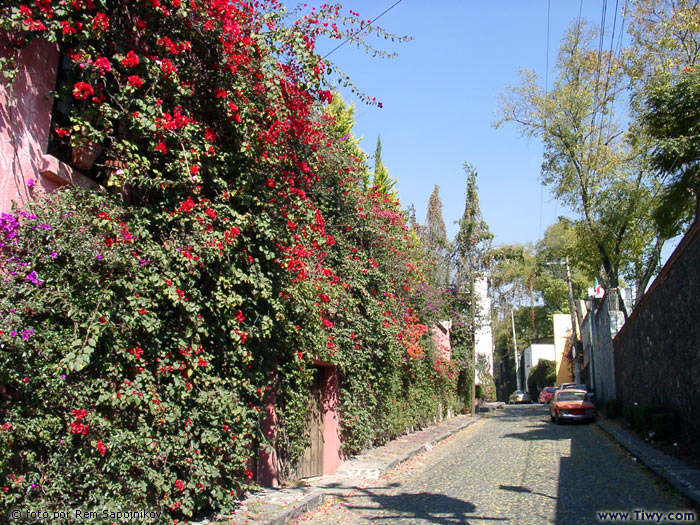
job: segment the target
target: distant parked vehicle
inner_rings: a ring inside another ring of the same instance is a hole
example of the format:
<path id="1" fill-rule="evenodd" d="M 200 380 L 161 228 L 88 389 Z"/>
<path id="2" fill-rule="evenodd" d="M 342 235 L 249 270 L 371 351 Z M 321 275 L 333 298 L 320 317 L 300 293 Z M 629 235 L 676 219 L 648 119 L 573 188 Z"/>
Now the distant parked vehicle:
<path id="1" fill-rule="evenodd" d="M 540 392 L 539 397 L 539 402 L 542 404 L 548 404 L 550 401 L 555 391 L 557 390 L 556 387 L 546 387 Z"/>
<path id="2" fill-rule="evenodd" d="M 587 385 L 581 384 L 566 384 L 568 385 L 562 388 L 567 389 L 574 389 L 585 390 L 588 394 L 588 399 L 594 404 L 596 400 L 594 391 L 589 387 Z"/>
<path id="3" fill-rule="evenodd" d="M 531 403 L 531 398 L 528 392 L 521 391 L 515 391 L 510 395 L 509 400 L 510 403 Z"/>
<path id="4" fill-rule="evenodd" d="M 559 424 L 564 420 L 584 420 L 593 421 L 596 416 L 596 412 L 595 405 L 588 399 L 588 393 L 584 390 L 578 389 L 564 389 L 555 392 L 549 405 L 550 415 L 551 420 Z"/>

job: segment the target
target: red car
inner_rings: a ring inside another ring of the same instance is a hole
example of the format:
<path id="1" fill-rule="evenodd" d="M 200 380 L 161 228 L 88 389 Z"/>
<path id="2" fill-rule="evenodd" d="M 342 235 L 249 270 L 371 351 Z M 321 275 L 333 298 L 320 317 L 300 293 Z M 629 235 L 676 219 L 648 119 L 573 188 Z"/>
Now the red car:
<path id="1" fill-rule="evenodd" d="M 549 406 L 551 420 L 559 424 L 564 420 L 584 420 L 593 421 L 596 416 L 596 411 L 595 406 L 588 398 L 586 390 L 568 389 L 556 391 L 551 400 Z"/>
<path id="2" fill-rule="evenodd" d="M 556 389 L 555 387 L 547 387 L 541 391 L 539 395 L 539 402 L 542 404 L 548 404 L 550 401 Z"/>

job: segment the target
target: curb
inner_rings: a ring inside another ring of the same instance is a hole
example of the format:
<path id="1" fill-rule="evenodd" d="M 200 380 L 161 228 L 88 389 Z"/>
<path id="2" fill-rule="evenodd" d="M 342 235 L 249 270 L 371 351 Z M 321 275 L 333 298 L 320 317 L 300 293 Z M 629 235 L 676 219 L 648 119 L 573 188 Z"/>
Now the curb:
<path id="1" fill-rule="evenodd" d="M 326 496 L 322 488 L 310 493 L 300 500 L 261 522 L 261 525 L 283 525 L 293 520 L 297 519 L 306 513 L 316 509 L 322 504 Z M 422 452 L 431 450 L 436 444 L 474 424 L 482 418 L 477 413 L 472 419 L 457 427 L 441 434 L 429 441 L 417 446 L 412 450 L 392 460 L 384 466 L 379 467 L 379 474 L 393 469 Z"/>
<path id="2" fill-rule="evenodd" d="M 653 449 L 650 454 L 647 449 L 652 447 L 632 436 L 628 436 L 626 432 L 612 427 L 613 423 L 609 423 L 605 420 L 596 420 L 596 425 L 612 438 L 626 450 L 657 475 L 662 478 L 689 499 L 700 509 L 700 488 L 687 478 L 694 477 L 700 480 L 700 471 L 685 464 L 681 461 Z"/>
<path id="3" fill-rule="evenodd" d="M 317 491 L 309 494 L 299 501 L 262 522 L 265 525 L 283 525 L 302 516 L 304 514 L 316 509 L 323 503 L 324 495 L 322 491 Z"/>

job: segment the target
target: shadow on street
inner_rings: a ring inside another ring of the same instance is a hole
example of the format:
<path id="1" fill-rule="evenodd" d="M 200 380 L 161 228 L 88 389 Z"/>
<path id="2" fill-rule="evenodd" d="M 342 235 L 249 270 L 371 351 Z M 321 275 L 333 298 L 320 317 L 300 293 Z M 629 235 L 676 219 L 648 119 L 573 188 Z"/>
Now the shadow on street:
<path id="1" fill-rule="evenodd" d="M 509 518 L 488 517 L 475 515 L 476 506 L 469 502 L 441 494 L 424 492 L 414 493 L 402 493 L 394 494 L 385 492 L 399 486 L 397 483 L 381 488 L 370 488 L 360 489 L 356 497 L 361 500 L 368 498 L 373 503 L 365 505 L 353 499 L 347 500 L 346 508 L 350 510 L 375 511 L 379 508 L 383 510 L 382 514 L 372 516 L 372 522 L 379 522 L 383 520 L 424 520 L 431 523 L 446 524 L 470 524 L 470 519 L 480 522 L 485 521 L 499 521 L 508 522 Z"/>

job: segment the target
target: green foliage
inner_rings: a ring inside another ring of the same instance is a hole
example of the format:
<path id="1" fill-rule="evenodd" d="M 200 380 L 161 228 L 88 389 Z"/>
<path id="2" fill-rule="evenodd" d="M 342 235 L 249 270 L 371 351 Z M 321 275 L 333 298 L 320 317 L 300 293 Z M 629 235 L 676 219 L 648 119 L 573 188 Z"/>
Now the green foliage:
<path id="1" fill-rule="evenodd" d="M 645 113 L 641 119 L 645 132 L 652 138 L 651 163 L 665 180 L 664 190 L 655 213 L 655 218 L 660 229 L 669 237 L 677 235 L 695 218 L 700 186 L 700 170 L 697 161 L 700 155 L 700 71 L 689 67 L 681 76 L 677 83 L 657 88 L 651 91 L 645 103 Z"/>
<path id="2" fill-rule="evenodd" d="M 588 271 L 595 273 L 602 270 L 601 281 L 606 288 L 619 286 L 624 278 L 630 279 L 643 290 L 658 269 L 660 252 L 666 238 L 652 225 L 651 214 L 659 185 L 645 163 L 634 134 L 616 114 L 621 106 L 621 98 L 629 84 L 625 59 L 612 52 L 598 50 L 599 35 L 597 30 L 587 28 L 580 22 L 573 24 L 562 41 L 556 66 L 556 79 L 552 88 L 545 93 L 534 72 L 524 71 L 520 86 L 508 89 L 501 98 L 501 115 L 495 126 L 508 122 L 517 124 L 524 136 L 541 138 L 545 149 L 541 180 L 559 201 L 581 218 L 576 225 L 585 248 L 576 254 L 585 260 L 589 254 Z"/>
<path id="3" fill-rule="evenodd" d="M 652 414 L 650 427 L 653 433 L 653 438 L 656 440 L 661 440 L 672 441 L 678 439 L 680 432 L 678 419 L 675 413 L 671 412 L 661 412 Z"/>
<path id="4" fill-rule="evenodd" d="M 647 437 L 653 428 L 653 416 L 664 412 L 663 408 L 657 405 L 649 404 L 636 404 L 626 405 L 623 410 L 624 414 L 632 429 L 633 429 L 640 433 L 643 437 Z"/>
<path id="5" fill-rule="evenodd" d="M 374 159 L 374 171 L 372 181 L 372 190 L 383 194 L 387 194 L 396 197 L 396 191 L 393 189 L 397 181 L 389 176 L 389 171 L 382 161 L 381 152 L 382 149 L 380 136 L 378 136 Z"/>
<path id="6" fill-rule="evenodd" d="M 608 418 L 615 419 L 620 417 L 624 415 L 624 404 L 622 400 L 616 399 L 606 399 L 604 406 L 605 413 Z"/>
<path id="7" fill-rule="evenodd" d="M 447 239 L 445 224 L 442 215 L 442 203 L 439 196 L 439 187 L 435 184 L 434 189 L 429 198 L 426 219 L 425 223 L 421 230 L 426 248 L 426 259 L 432 261 L 433 270 L 431 272 L 433 281 L 436 286 L 446 288 L 450 282 L 450 253 L 451 249 L 450 244 Z"/>
<path id="8" fill-rule="evenodd" d="M 467 182 L 466 186 L 465 209 L 463 215 L 459 221 L 459 230 L 454 245 L 456 260 L 456 274 L 455 283 L 458 288 L 471 285 L 469 283 L 490 266 L 491 243 L 493 236 L 489 231 L 488 226 L 484 220 L 480 209 L 476 182 L 477 172 L 469 163 L 465 162 L 464 166 Z"/>
<path id="9" fill-rule="evenodd" d="M 556 372 L 555 363 L 556 362 L 544 359 L 540 359 L 536 367 L 531 368 L 527 380 L 528 390 L 533 396 L 532 400 L 536 400 L 537 396 L 542 389 L 549 386 L 554 386 L 556 379 Z"/>
<path id="10" fill-rule="evenodd" d="M 482 355 L 477 355 L 477 376 L 479 380 L 479 384 L 476 386 L 478 390 L 475 396 L 478 399 L 482 399 L 487 402 L 496 401 L 496 387 L 492 376 L 489 372 L 489 364 L 487 358 Z"/>
<path id="11" fill-rule="evenodd" d="M 15 51 L 35 37 L 57 42 L 74 69 L 59 94 L 73 100 L 68 125 L 51 129 L 53 138 L 72 148 L 91 140 L 121 169 L 104 167 L 102 180 L 109 191 L 90 193 L 71 187 L 0 218 L 0 279 L 0 514 L 17 504 L 26 509 L 60 510 L 66 507 L 153 508 L 174 521 L 229 510 L 252 483 L 256 452 L 274 447 L 288 474 L 308 444 L 308 392 L 316 359 L 336 365 L 340 378 L 341 429 L 346 454 L 432 421 L 456 402 L 457 364 L 443 363 L 433 351 L 424 320 L 431 315 L 413 295 L 423 278 L 422 245 L 409 230 L 396 198 L 375 190 L 363 191 L 362 180 L 367 167 L 352 136 L 352 110 L 333 100 L 322 72 L 327 64 L 313 52 L 313 42 L 327 27 L 309 20 L 287 21 L 277 5 L 211 1 L 206 10 L 181 2 L 127 4 L 97 1 L 31 6 L 29 15 L 15 2 L 1 8 L 2 41 Z M 262 419 L 273 400 L 278 419 L 276 434 L 264 435 Z M 325 6 L 316 16 L 332 21 L 339 18 L 333 6 Z"/>

